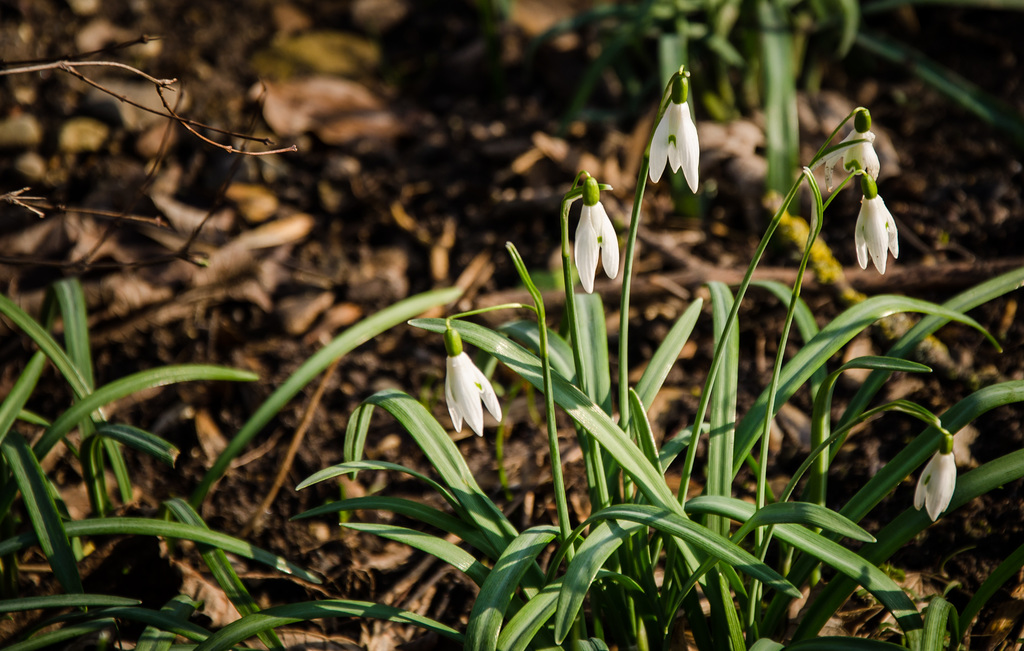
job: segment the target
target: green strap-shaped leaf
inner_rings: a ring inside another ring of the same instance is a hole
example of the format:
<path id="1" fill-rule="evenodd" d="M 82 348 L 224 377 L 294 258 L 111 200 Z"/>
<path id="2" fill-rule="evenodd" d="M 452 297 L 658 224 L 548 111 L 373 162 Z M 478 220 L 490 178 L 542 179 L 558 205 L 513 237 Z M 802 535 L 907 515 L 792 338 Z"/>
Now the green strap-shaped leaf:
<path id="1" fill-rule="evenodd" d="M 173 467 L 179 451 L 174 445 L 159 436 L 138 428 L 129 425 L 104 423 L 97 428 L 96 435 L 116 441 L 142 453 L 149 455 L 167 465 Z"/>
<path id="2" fill-rule="evenodd" d="M 158 536 L 209 544 L 234 554 L 262 563 L 282 572 L 319 585 L 322 581 L 314 574 L 282 558 L 239 539 L 201 527 L 197 527 L 181 523 L 135 517 L 119 516 L 110 518 L 98 518 L 66 522 L 63 527 L 68 538 L 75 537 L 106 535 L 131 535 Z M 37 542 L 36 534 L 27 532 L 0 542 L 0 556 L 21 550 Z"/>
<path id="3" fill-rule="evenodd" d="M 467 552 L 456 545 L 434 535 L 404 527 L 384 524 L 348 522 L 342 525 L 346 528 L 372 534 L 402 543 L 430 554 L 460 570 L 480 586 L 489 574 L 489 569 Z"/>
<path id="4" fill-rule="evenodd" d="M 0 442 L 5 437 L 24 407 L 35 388 L 46 362 L 46 356 L 41 352 L 37 352 L 32 357 L 8 394 L 0 403 Z"/>
<path id="5" fill-rule="evenodd" d="M 170 651 L 176 637 L 175 633 L 163 630 L 151 625 L 146 628 L 140 636 L 135 651 Z M 185 622 L 201 604 L 184 595 L 177 595 L 169 601 L 161 608 L 161 612 L 181 622 Z"/>
<path id="6" fill-rule="evenodd" d="M 353 617 L 382 619 L 399 623 L 415 625 L 438 634 L 457 643 L 463 642 L 463 636 L 452 628 L 415 613 L 380 604 L 351 600 L 322 600 L 313 602 L 302 602 L 271 608 L 242 618 L 218 631 L 197 647 L 195 651 L 222 651 L 254 635 L 260 631 L 309 620 L 333 617 Z"/>
<path id="7" fill-rule="evenodd" d="M 461 295 L 462 290 L 458 288 L 449 288 L 419 294 L 401 301 L 364 319 L 339 335 L 300 366 L 257 410 L 243 426 L 222 452 L 196 488 L 189 501 L 193 508 L 198 508 L 213 485 L 227 470 L 231 462 L 250 442 L 283 408 L 299 392 L 337 359 L 383 332 L 431 308 L 452 302 Z"/>
<path id="8" fill-rule="evenodd" d="M 547 333 L 548 339 L 548 347 L 553 371 L 572 383 L 576 384 L 576 374 L 574 365 L 572 348 L 559 334 L 549 328 Z M 518 320 L 499 325 L 498 331 L 516 340 L 535 353 L 539 350 L 539 333 L 536 321 Z"/>
<path id="9" fill-rule="evenodd" d="M 57 608 L 95 607 L 116 606 L 134 606 L 140 604 L 139 600 L 110 595 L 78 593 L 40 596 L 29 596 L 6 600 L 0 600 L 0 613 L 5 613 L 40 609 Z"/>
<path id="10" fill-rule="evenodd" d="M 959 477 L 947 513 L 953 511 L 976 498 L 1024 476 L 1024 450 L 1018 450 L 991 461 Z M 905 511 L 879 532 L 876 536 L 878 542 L 863 546 L 860 553 L 867 562 L 877 564 L 883 562 L 915 536 L 933 523 L 925 512 L 911 508 Z M 809 607 L 792 639 L 804 639 L 815 635 L 828 618 L 848 596 L 854 587 L 852 581 L 844 577 L 839 577 L 828 584 Z"/>
<path id="11" fill-rule="evenodd" d="M 422 404 L 403 392 L 395 390 L 383 390 L 365 400 L 383 409 L 396 418 L 410 434 L 429 460 L 432 466 L 461 505 L 467 516 L 489 539 L 491 548 L 485 551 L 495 559 L 499 556 L 507 543 L 514 539 L 517 532 L 498 507 L 484 494 L 460 452 L 446 432 Z"/>
<path id="12" fill-rule="evenodd" d="M 531 642 L 555 611 L 562 585 L 562 580 L 557 580 L 548 584 L 539 592 L 531 598 L 527 602 L 505 625 L 498 638 L 497 648 L 507 651 L 524 651 L 529 647 Z"/>
<path id="13" fill-rule="evenodd" d="M 738 542 L 744 538 L 755 527 L 779 524 L 794 524 L 828 530 L 850 538 L 864 542 L 874 542 L 874 536 L 844 516 L 821 505 L 803 502 L 770 503 L 763 508 L 752 511 L 752 515 L 744 520 L 740 529 L 732 535 L 732 539 Z M 688 500 L 685 506 L 687 512 L 698 513 L 712 513 L 735 518 L 736 498 L 721 496 L 700 496 Z"/>
<path id="14" fill-rule="evenodd" d="M 38 461 L 25 440 L 15 432 L 11 432 L 0 445 L 0 449 L 19 489 L 36 538 L 56 577 L 67 592 L 82 593 L 83 587 L 69 539 L 48 486 L 48 481 Z"/>
<path id="15" fill-rule="evenodd" d="M 553 376 L 554 400 L 578 424 L 589 432 L 612 456 L 615 460 L 630 476 L 649 501 L 681 514 L 681 507 L 666 484 L 662 472 L 648 461 L 640 450 L 607 414 L 577 388 L 558 376 Z M 464 340 L 488 352 L 539 390 L 543 390 L 543 379 L 541 365 L 538 359 L 520 346 L 487 328 L 475 324 L 460 321 L 451 325 L 457 329 Z M 443 332 L 446 326 L 443 319 L 419 319 L 411 324 L 434 332 Z"/>
<path id="16" fill-rule="evenodd" d="M 703 299 L 697 298 L 684 312 L 666 335 L 648 363 L 635 389 L 645 408 L 650 409 L 669 372 L 676 362 L 683 347 L 686 343 L 700 315 L 703 304 Z"/>
<path id="17" fill-rule="evenodd" d="M 1003 560 L 999 565 L 985 580 L 961 612 L 959 620 L 959 630 L 965 631 L 990 598 L 1011 578 L 1016 576 L 1024 565 L 1024 543 Z"/>
<path id="18" fill-rule="evenodd" d="M 936 595 L 930 601 L 925 611 L 924 626 L 924 631 L 920 648 L 924 650 L 932 650 L 943 651 L 946 647 L 946 639 L 947 627 L 951 628 L 950 637 L 954 642 L 953 647 L 957 646 L 955 641 L 962 639 L 958 627 L 958 620 L 955 608 L 942 596 Z"/>
<path id="19" fill-rule="evenodd" d="M 736 420 L 736 405 L 738 396 L 739 338 L 739 320 L 733 321 L 729 330 L 725 330 L 728 316 L 732 309 L 734 301 L 732 294 L 724 283 L 713 282 L 708 284 L 712 299 L 713 323 L 716 346 L 721 339 L 728 337 L 723 352 L 723 358 L 713 386 L 709 410 L 710 430 L 708 442 L 707 481 L 705 490 L 708 495 L 727 495 L 731 493 L 733 476 L 732 467 Z M 728 523 L 713 517 L 708 520 L 708 527 L 719 534 L 728 534 Z M 679 491 L 684 494 L 687 488 L 683 486 Z M 727 608 L 733 605 L 730 598 Z"/>
<path id="20" fill-rule="evenodd" d="M 365 470 L 380 470 L 400 472 L 409 475 L 426 483 L 440 495 L 450 504 L 454 506 L 459 506 L 458 502 L 449 490 L 434 480 L 419 472 L 396 463 L 384 461 L 352 461 L 334 465 L 316 472 L 304 480 L 295 489 L 301 490 L 317 483 L 343 475 L 353 475 Z"/>
<path id="21" fill-rule="evenodd" d="M 579 332 L 580 340 L 579 351 L 585 358 L 584 367 L 587 377 L 584 385 L 587 389 L 588 396 L 607 413 L 611 413 L 611 382 L 609 372 L 610 368 L 605 314 L 603 301 L 600 295 L 590 294 L 576 294 L 576 318 L 580 324 Z"/>
<path id="22" fill-rule="evenodd" d="M 538 526 L 525 531 L 509 544 L 483 583 L 470 615 L 466 636 L 466 648 L 492 651 L 496 649 L 502 621 L 522 578 L 538 556 L 558 534 L 558 528 L 550 526 Z"/>
<path id="23" fill-rule="evenodd" d="M 80 283 L 77 278 L 72 277 L 59 280 L 50 288 L 59 303 L 64 329 L 64 338 L 68 355 L 79 371 L 88 388 L 92 389 L 94 385 L 92 362 L 85 297 Z"/>
<path id="24" fill-rule="evenodd" d="M 109 618 L 91 621 L 61 628 L 38 635 L 22 642 L 9 645 L 5 647 L 5 651 L 35 651 L 40 649 L 57 648 L 60 643 L 79 639 L 91 634 L 106 629 L 115 625 L 115 620 Z"/>
<path id="25" fill-rule="evenodd" d="M 260 608 L 243 584 L 222 549 L 205 544 L 198 544 L 198 549 L 215 580 L 241 616 L 259 612 Z M 183 500 L 175 498 L 163 503 L 180 522 L 201 528 L 208 528 L 202 518 Z M 269 649 L 281 649 L 283 645 L 274 631 L 261 631 L 257 636 Z"/>
<path id="26" fill-rule="evenodd" d="M 72 361 L 64 350 L 42 326 L 7 297 L 0 293 L 0 312 L 10 319 L 36 343 L 40 349 L 54 364 L 60 373 L 65 377 L 76 397 L 83 397 L 89 393 L 89 388 L 88 384 L 76 365 Z"/>
<path id="27" fill-rule="evenodd" d="M 896 583 L 869 560 L 835 542 L 799 525 L 789 524 L 778 524 L 774 530 L 775 536 L 838 570 L 873 594 L 893 615 L 905 633 L 920 632 L 922 624 L 920 616 L 914 604 Z M 699 508 L 706 509 L 713 506 L 715 511 L 722 515 L 744 522 L 754 517 L 756 509 L 754 505 L 735 498 L 708 498 L 698 503 Z M 832 582 L 848 580 L 842 577 Z M 697 499 L 687 502 L 688 506 Z"/>
<path id="28" fill-rule="evenodd" d="M 977 321 L 959 312 L 925 301 L 905 297 L 884 295 L 869 298 L 844 312 L 826 326 L 810 341 L 783 367 L 775 404 L 776 411 L 806 382 L 811 375 L 848 342 L 879 318 L 902 312 L 917 312 L 937 315 L 976 328 L 998 345 Z M 760 396 L 737 427 L 733 466 L 735 473 L 751 450 L 763 424 L 767 407 L 767 389 Z"/>
<path id="29" fill-rule="evenodd" d="M 360 510 L 375 510 L 386 511 L 418 520 L 441 530 L 454 534 L 475 548 L 485 552 L 490 546 L 488 539 L 478 530 L 460 519 L 416 501 L 386 496 L 366 496 L 327 503 L 297 515 L 293 519 L 316 517 L 342 512 Z"/>
<path id="30" fill-rule="evenodd" d="M 375 408 L 372 404 L 361 403 L 350 416 L 346 428 L 346 432 L 343 447 L 345 461 L 350 462 L 358 461 L 362 459 L 366 438 Z"/>

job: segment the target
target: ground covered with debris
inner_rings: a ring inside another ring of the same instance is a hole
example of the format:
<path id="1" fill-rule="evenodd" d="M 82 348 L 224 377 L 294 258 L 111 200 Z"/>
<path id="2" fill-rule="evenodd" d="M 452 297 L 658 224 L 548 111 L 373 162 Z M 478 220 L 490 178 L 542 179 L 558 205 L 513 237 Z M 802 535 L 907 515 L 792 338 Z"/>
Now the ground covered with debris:
<path id="1" fill-rule="evenodd" d="M 242 12 L 229 2 L 44 1 L 0 3 L 0 52 L 6 69 L 35 67 L 0 81 L 0 250 L 0 291 L 37 316 L 52 281 L 76 275 L 86 291 L 97 387 L 144 368 L 183 363 L 221 364 L 254 371 L 261 379 L 253 384 L 182 384 L 114 402 L 105 416 L 158 433 L 183 451 L 173 469 L 130 456 L 137 493 L 118 513 L 155 515 L 164 499 L 188 495 L 247 417 L 309 357 L 348 326 L 396 301 L 433 288 L 459 285 L 465 294 L 448 312 L 526 298 L 503 248 L 514 241 L 533 268 L 559 276 L 559 200 L 581 168 L 614 187 L 604 201 L 620 227 L 628 219 L 638 165 L 654 118 L 655 97 L 641 107 L 623 108 L 621 87 L 604 78 L 583 113 L 569 115 L 577 81 L 601 45 L 596 29 L 534 43 L 534 36 L 587 5 L 573 0 L 521 1 L 498 33 L 498 57 L 492 57 L 472 3 L 355 0 L 335 3 L 258 3 Z M 810 281 L 803 296 L 822 323 L 842 309 L 842 290 L 902 294 L 938 301 L 1024 264 L 1024 169 L 1013 141 L 917 79 L 856 50 L 848 61 L 829 65 L 821 93 L 800 96 L 802 159 L 808 160 L 837 122 L 858 104 L 872 109 L 882 166 L 879 187 L 900 228 L 900 256 L 884 276 L 858 268 L 851 238 L 860 194 L 848 189 L 831 207 L 822 235 L 846 274 L 839 285 Z M 381 600 L 463 627 L 474 586 L 457 572 L 399 545 L 343 531 L 332 522 L 289 519 L 340 494 L 336 483 L 295 491 L 300 480 L 342 458 L 341 437 L 351 411 L 376 389 L 398 387 L 420 398 L 447 424 L 442 392 L 444 347 L 438 337 L 401 325 L 352 352 L 295 398 L 236 461 L 202 506 L 209 527 L 246 538 L 324 576 L 319 588 L 253 567 L 241 575 L 263 606 L 328 596 Z M 756 112 L 722 123 L 706 119 L 698 102 L 702 189 L 698 202 L 680 208 L 663 183 L 647 191 L 637 264 L 630 374 L 638 373 L 674 321 L 711 280 L 738 282 L 765 226 L 763 117 Z M 921 597 L 945 590 L 959 607 L 1024 536 L 1024 487 L 1016 481 L 937 522 L 892 559 L 892 572 Z M 971 80 L 1019 113 L 1024 106 L 1019 13 L 920 8 L 883 27 Z M 950 354 L 930 377 L 897 376 L 883 392 L 886 399 L 908 397 L 939 413 L 980 386 L 1024 377 L 1018 291 L 971 312 L 1003 344 L 1001 354 L 969 327 L 947 327 L 938 334 Z M 236 615 L 191 548 L 171 550 L 152 539 L 100 539 L 81 565 L 89 591 L 136 596 L 155 609 L 180 592 L 206 600 L 202 614 L 217 628 Z M 554 512 L 543 430 L 528 392 L 506 404 L 504 460 L 511 490 L 507 501 L 499 484 L 492 437 L 461 436 L 459 444 L 480 482 L 516 524 L 548 522 Z M 920 430 L 908 417 L 888 416 L 855 433 L 832 469 L 832 497 L 840 500 L 874 473 Z M 650 415 L 660 437 L 690 425 L 712 351 L 711 318 L 702 318 Z M 767 385 L 785 310 L 770 295 L 754 291 L 741 309 L 741 410 Z M 961 472 L 1024 445 L 1023 408 L 1004 406 L 957 435 Z M 771 477 L 783 485 L 806 453 L 810 398 L 799 396 L 778 418 Z M 293 639 L 387 648 L 416 637 L 414 629 L 338 620 L 305 629 Z M 1024 615 L 1024 583 L 1017 577 L 979 621 L 978 648 L 1000 648 Z M 367 442 L 367 456 L 427 470 L 419 453 L 396 424 L 378 419 Z M 74 518 L 89 513 L 79 467 L 63 445 L 43 461 Z M 28 338 L 0 319 L 0 395 L 7 394 L 34 350 Z M 343 484 L 347 497 L 379 491 L 421 500 L 419 483 L 368 472 Z M 28 408 L 51 419 L 71 404 L 71 391 L 50 371 Z M 566 420 L 567 476 L 574 518 L 589 514 L 581 462 Z M 22 595 L 59 590 L 38 550 L 22 559 Z M 861 636 L 881 627 L 879 610 L 854 598 L 836 625 Z M 770 249 L 760 277 L 793 282 L 799 252 L 783 243 Z M 865 526 L 874 531 L 912 503 L 913 485 L 905 483 Z M 129 64 L 157 80 L 177 79 L 164 90 L 122 68 L 59 64 L 74 53 L 95 52 L 68 60 Z M 848 355 L 882 354 L 890 344 L 877 329 L 855 340 Z M 35 623 L 38 612 L 0 622 L 0 638 L 13 639 Z M 598 280 L 615 335 L 619 281 Z M 851 374 L 837 392 L 837 405 L 851 395 L 859 379 Z"/>

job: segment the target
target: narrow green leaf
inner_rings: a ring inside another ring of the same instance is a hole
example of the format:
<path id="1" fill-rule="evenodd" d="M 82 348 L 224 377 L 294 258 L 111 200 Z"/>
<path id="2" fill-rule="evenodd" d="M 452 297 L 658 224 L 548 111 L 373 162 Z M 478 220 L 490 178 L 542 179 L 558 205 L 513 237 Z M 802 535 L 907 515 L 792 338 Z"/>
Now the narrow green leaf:
<path id="1" fill-rule="evenodd" d="M 304 480 L 295 489 L 301 490 L 317 483 L 343 475 L 354 475 L 361 471 L 370 470 L 379 470 L 400 472 L 409 475 L 426 483 L 440 495 L 450 504 L 456 507 L 460 506 L 458 501 L 449 490 L 434 480 L 419 472 L 396 463 L 384 461 L 352 461 L 334 465 L 316 472 Z"/>
<path id="2" fill-rule="evenodd" d="M 921 651 L 944 651 L 946 647 L 946 639 L 947 626 L 951 627 L 950 636 L 954 642 L 952 647 L 956 648 L 956 641 L 961 638 L 958 628 L 958 622 L 956 610 L 946 599 L 936 594 L 930 601 L 925 611 L 923 640 L 920 647 Z"/>
<path id="3" fill-rule="evenodd" d="M 635 437 L 648 460 L 653 464 L 659 464 L 658 450 L 650 423 L 641 400 L 635 391 L 630 387 L 629 392 L 630 426 L 633 430 Z"/>
<path id="4" fill-rule="evenodd" d="M 6 316 L 31 338 L 45 355 L 53 362 L 55 366 L 68 382 L 76 397 L 83 397 L 89 393 L 89 386 L 82 374 L 63 349 L 43 327 L 6 296 L 0 293 L 0 312 Z"/>
<path id="5" fill-rule="evenodd" d="M 717 347 L 722 339 L 727 338 L 723 351 L 722 362 L 712 387 L 709 416 L 710 428 L 708 443 L 707 479 L 705 491 L 709 495 L 731 495 L 733 477 L 732 466 L 736 421 L 736 405 L 738 397 L 739 339 L 739 322 L 735 319 L 726 332 L 726 324 L 733 307 L 734 299 L 728 287 L 723 283 L 714 282 L 707 285 L 711 294 L 715 343 Z M 719 518 L 709 518 L 708 525 L 710 529 L 724 535 L 728 533 L 728 524 Z M 685 493 L 685 486 L 680 492 Z"/>
<path id="6" fill-rule="evenodd" d="M 231 462 L 249 443 L 284 407 L 294 396 L 337 359 L 383 332 L 405 321 L 434 307 L 452 302 L 461 295 L 462 290 L 458 288 L 449 288 L 419 294 L 396 303 L 364 319 L 339 335 L 305 362 L 263 403 L 238 432 L 204 476 L 189 500 L 193 508 L 198 508 L 213 485 L 227 470 Z"/>
<path id="7" fill-rule="evenodd" d="M 811 341 L 807 342 L 782 369 L 775 407 L 777 411 L 818 368 L 826 363 L 828 359 L 858 334 L 881 317 L 902 312 L 917 312 L 942 316 L 947 319 L 968 325 L 991 337 L 977 321 L 959 312 L 925 301 L 904 297 L 883 295 L 869 298 L 844 312 L 822 329 Z M 767 389 L 759 397 L 737 427 L 733 466 L 736 472 L 753 447 L 764 420 L 767 407 Z M 900 356 L 890 351 L 889 356 Z"/>
<path id="8" fill-rule="evenodd" d="M 794 524 L 828 530 L 861 542 L 875 542 L 874 536 L 844 516 L 821 505 L 803 502 L 783 502 L 769 504 L 755 512 L 731 538 L 736 541 L 742 540 L 747 533 L 756 527 L 779 524 Z M 700 496 L 689 500 L 686 504 L 686 512 L 725 514 L 731 512 L 729 505 L 734 498 L 726 497 Z"/>
<path id="9" fill-rule="evenodd" d="M 539 592 L 531 598 L 527 602 L 505 625 L 498 638 L 497 648 L 507 651 L 525 651 L 546 622 L 554 615 L 562 584 L 562 580 L 557 580 L 548 584 Z"/>
<path id="10" fill-rule="evenodd" d="M 452 628 L 412 612 L 380 604 L 351 600 L 328 599 L 311 602 L 300 602 L 272 608 L 242 618 L 218 631 L 197 647 L 195 651 L 222 651 L 254 635 L 259 631 L 310 620 L 334 617 L 352 617 L 385 620 L 405 624 L 411 624 L 436 633 L 457 643 L 462 643 L 464 637 Z"/>
<path id="11" fill-rule="evenodd" d="M 162 438 L 144 430 L 129 425 L 104 423 L 99 426 L 94 434 L 98 436 L 111 439 L 150 456 L 167 465 L 173 467 L 179 451 L 174 445 Z"/>
<path id="12" fill-rule="evenodd" d="M 27 442 L 18 433 L 12 432 L 0 444 L 0 448 L 20 492 L 36 538 L 56 577 L 66 591 L 72 593 L 83 593 L 83 588 L 73 551 L 53 498 L 49 491 L 48 480 Z"/>
<path id="13" fill-rule="evenodd" d="M 51 289 L 59 304 L 63 320 L 65 344 L 69 357 L 78 369 L 87 387 L 91 390 L 94 386 L 94 381 L 85 296 L 78 278 L 71 277 L 62 279 L 52 285 Z"/>
<path id="14" fill-rule="evenodd" d="M 405 544 L 425 552 L 451 565 L 464 573 L 476 583 L 481 586 L 489 572 L 488 568 L 467 552 L 456 545 L 434 535 L 404 527 L 384 524 L 348 522 L 341 526 L 349 529 L 369 533 Z"/>
<path id="15" fill-rule="evenodd" d="M 93 607 L 116 606 L 132 606 L 140 604 L 139 600 L 111 595 L 78 593 L 40 596 L 27 596 L 6 600 L 0 600 L 0 613 L 55 608 Z"/>
<path id="16" fill-rule="evenodd" d="M 78 639 L 114 626 L 116 622 L 112 619 L 100 619 L 61 628 L 38 635 L 19 643 L 15 643 L 5 647 L 5 651 L 35 651 L 39 649 L 56 648 L 60 643 Z"/>
<path id="17" fill-rule="evenodd" d="M 638 448 L 608 415 L 577 388 L 558 376 L 553 376 L 554 400 L 578 424 L 589 432 L 612 456 L 615 460 L 630 476 L 649 501 L 681 514 L 681 507 L 666 484 L 661 470 L 652 465 Z M 457 329 L 464 340 L 488 352 L 539 390 L 543 390 L 542 370 L 539 359 L 515 343 L 488 329 L 473 323 L 459 322 L 451 324 Z M 434 332 L 443 332 L 446 323 L 441 319 L 419 319 L 411 324 Z"/>
<path id="18" fill-rule="evenodd" d="M 492 651 L 496 649 L 502 621 L 523 576 L 533 565 L 537 557 L 558 534 L 558 528 L 549 526 L 538 526 L 525 531 L 509 544 L 484 581 L 469 618 L 469 623 L 466 633 L 466 648 Z"/>
<path id="19" fill-rule="evenodd" d="M 47 359 L 43 352 L 37 352 L 32 357 L 8 394 L 0 403 L 0 442 L 5 437 L 34 391 Z"/>
<path id="20" fill-rule="evenodd" d="M 139 638 L 135 651 L 170 651 L 176 637 L 174 633 L 163 630 L 155 626 L 148 626 L 143 632 Z M 169 601 L 161 608 L 161 612 L 184 624 L 201 604 L 184 595 L 177 595 Z"/>
<path id="21" fill-rule="evenodd" d="M 350 416 L 347 424 L 344 445 L 344 460 L 350 462 L 357 461 L 362 458 L 367 434 L 375 407 L 371 404 L 361 403 Z"/>
<path id="22" fill-rule="evenodd" d="M 758 0 L 756 7 L 762 56 L 765 124 L 768 167 L 767 190 L 784 195 L 792 186 L 798 160 L 798 127 L 796 97 L 796 84 L 797 76 L 794 64 L 792 29 L 788 19 L 789 14 L 781 2 L 770 0 Z"/>
<path id="23" fill-rule="evenodd" d="M 704 300 L 697 298 L 682 314 L 667 334 L 648 363 L 636 387 L 636 391 L 646 409 L 650 409 L 670 370 L 677 360 L 693 329 L 700 315 Z"/>
<path id="24" fill-rule="evenodd" d="M 553 371 L 572 383 L 576 384 L 576 374 L 574 365 L 572 347 L 556 332 L 549 328 L 547 334 L 550 359 Z M 539 333 L 536 321 L 524 320 L 518 320 L 503 324 L 498 327 L 498 331 L 516 340 L 536 354 L 539 350 Z"/>
<path id="25" fill-rule="evenodd" d="M 475 548 L 486 552 L 490 546 L 488 539 L 479 531 L 458 518 L 415 501 L 385 496 L 366 496 L 327 503 L 294 516 L 293 519 L 301 519 L 357 510 L 375 510 L 386 511 L 414 519 L 442 530 L 454 534 Z"/>
<path id="26" fill-rule="evenodd" d="M 213 577 L 240 615 L 243 616 L 259 612 L 260 608 L 243 584 L 222 549 L 204 544 L 198 544 L 198 549 Z M 202 518 L 182 499 L 174 498 L 163 503 L 173 516 L 183 523 L 200 528 L 208 528 Z M 273 630 L 258 632 L 259 640 L 270 649 L 283 649 L 281 641 Z"/>
<path id="27" fill-rule="evenodd" d="M 1001 562 L 997 568 L 988 576 L 961 612 L 959 620 L 959 630 L 964 631 L 973 623 L 976 616 L 992 596 L 1010 579 L 1017 576 L 1024 564 L 1024 545 L 1021 545 Z"/>
<path id="28" fill-rule="evenodd" d="M 79 537 L 105 535 L 129 535 L 158 536 L 209 544 L 242 557 L 262 563 L 282 572 L 319 585 L 321 580 L 314 574 L 284 559 L 236 538 L 201 527 L 159 520 L 124 516 L 65 522 L 64 529 L 68 537 Z M 27 532 L 0 542 L 0 556 L 21 550 L 38 542 L 35 533 Z"/>
<path id="29" fill-rule="evenodd" d="M 588 396 L 607 413 L 611 413 L 611 382 L 609 372 L 610 368 L 608 346 L 608 338 L 605 323 L 605 314 L 602 296 L 593 294 L 576 294 L 576 317 L 581 326 L 579 351 L 585 358 L 584 367 L 587 377 L 584 385 L 587 389 Z"/>
<path id="30" fill-rule="evenodd" d="M 485 551 L 493 558 L 497 558 L 508 542 L 515 538 L 517 532 L 498 507 L 483 493 L 460 452 L 446 432 L 432 415 L 417 401 L 405 393 L 395 390 L 383 390 L 365 400 L 383 409 L 395 417 L 410 434 L 429 460 L 431 465 L 455 497 L 475 526 L 487 536 L 491 547 Z"/>

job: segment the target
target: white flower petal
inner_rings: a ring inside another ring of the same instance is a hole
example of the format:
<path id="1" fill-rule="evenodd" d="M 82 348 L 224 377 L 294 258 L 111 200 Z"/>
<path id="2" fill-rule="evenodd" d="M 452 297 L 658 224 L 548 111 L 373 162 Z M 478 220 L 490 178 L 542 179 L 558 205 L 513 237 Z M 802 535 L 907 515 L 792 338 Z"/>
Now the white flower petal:
<path id="1" fill-rule="evenodd" d="M 855 228 L 855 240 L 858 250 L 858 258 L 864 268 L 866 264 L 861 260 L 861 238 L 878 272 L 884 275 L 885 271 L 888 250 L 894 247 L 892 243 L 896 235 L 896 227 L 891 215 L 880 196 L 876 195 L 873 199 L 864 198 Z"/>
<path id="2" fill-rule="evenodd" d="M 593 224 L 592 206 L 582 205 L 581 215 L 575 236 L 575 260 L 581 283 L 586 293 L 592 293 L 594 281 L 596 275 L 599 251 L 598 234 Z"/>
<path id="3" fill-rule="evenodd" d="M 446 402 L 451 420 L 454 428 L 457 432 L 461 431 L 463 419 L 452 389 L 453 389 L 454 379 L 456 375 L 456 358 L 448 356 L 446 360 L 445 395 Z"/>
<path id="4" fill-rule="evenodd" d="M 699 151 L 699 146 L 697 130 L 689 111 L 687 103 L 681 105 L 682 120 L 681 131 L 677 136 L 676 143 L 679 154 L 680 164 L 691 192 L 696 193 L 698 185 Z"/>
<path id="5" fill-rule="evenodd" d="M 656 129 L 650 145 L 649 166 L 649 177 L 652 183 L 657 183 L 660 179 L 666 166 L 668 158 L 668 137 L 669 133 L 668 116 L 664 114 Z"/>
<path id="6" fill-rule="evenodd" d="M 496 420 L 500 421 L 502 416 L 500 405 L 493 387 L 490 381 L 475 365 L 472 369 L 476 372 L 478 384 L 480 388 L 480 397 L 487 410 Z M 482 432 L 477 433 L 482 435 Z"/>
<path id="7" fill-rule="evenodd" d="M 597 230 L 602 263 L 606 275 L 610 278 L 615 278 L 618 272 L 619 258 L 619 251 L 617 237 L 614 227 L 602 203 L 599 202 L 592 207 L 591 218 L 592 226 Z"/>
<path id="8" fill-rule="evenodd" d="M 866 269 L 868 261 L 868 250 L 862 221 L 859 216 L 855 229 L 855 247 L 859 266 L 863 269 Z"/>
<path id="9" fill-rule="evenodd" d="M 673 172 L 677 172 L 680 168 L 682 163 L 681 144 L 681 140 L 683 129 L 685 104 L 680 104 L 670 103 L 666 113 L 669 122 L 668 135 L 668 159 L 669 165 Z"/>
<path id="10" fill-rule="evenodd" d="M 955 489 L 956 477 L 956 467 L 953 453 L 944 454 L 940 452 L 936 452 L 925 466 L 915 490 L 914 503 L 915 508 L 920 509 L 924 506 L 929 516 L 934 522 L 948 507 Z"/>
<path id="11" fill-rule="evenodd" d="M 456 356 L 448 358 L 448 375 L 446 379 L 446 387 L 450 381 L 451 393 L 451 399 L 449 403 L 450 414 L 453 408 L 460 417 L 460 422 L 463 418 L 475 433 L 482 436 L 483 426 L 483 411 L 480 398 L 482 387 L 478 386 L 477 379 L 478 370 L 465 352 Z M 455 430 L 461 431 L 461 421 Z"/>

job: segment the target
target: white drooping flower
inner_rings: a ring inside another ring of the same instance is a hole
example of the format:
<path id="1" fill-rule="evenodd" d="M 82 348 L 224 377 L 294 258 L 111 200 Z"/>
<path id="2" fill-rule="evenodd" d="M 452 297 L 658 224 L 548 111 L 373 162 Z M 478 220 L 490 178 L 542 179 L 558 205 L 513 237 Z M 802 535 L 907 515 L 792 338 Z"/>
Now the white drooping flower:
<path id="1" fill-rule="evenodd" d="M 869 130 L 861 133 L 855 129 L 840 142 L 840 146 L 855 140 L 863 140 L 847 147 L 840 148 L 826 156 L 820 162 L 824 167 L 827 190 L 831 191 L 833 186 L 833 169 L 838 164 L 847 172 L 859 170 L 866 174 L 876 181 L 880 170 L 880 162 L 873 146 L 875 134 Z"/>
<path id="2" fill-rule="evenodd" d="M 674 173 L 682 169 L 690 190 L 696 194 L 698 183 L 699 144 L 696 127 L 691 117 L 686 96 L 688 89 L 688 82 L 684 77 L 674 83 L 673 96 L 656 129 L 650 145 L 649 168 L 649 178 L 653 183 L 659 182 L 667 163 Z"/>
<path id="3" fill-rule="evenodd" d="M 575 261 L 584 290 L 588 293 L 592 293 L 596 274 L 599 254 L 604 269 L 609 278 L 615 278 L 618 272 L 619 252 L 617 237 L 612 223 L 599 199 L 598 183 L 592 177 L 588 177 L 584 183 L 583 202 L 579 223 L 575 235 Z"/>
<path id="4" fill-rule="evenodd" d="M 885 273 L 887 257 L 887 252 L 891 252 L 894 258 L 898 258 L 899 253 L 897 228 L 893 217 L 875 188 L 873 181 L 861 182 L 866 188 L 869 184 L 874 192 L 865 191 L 855 228 L 855 243 L 858 261 L 862 269 L 866 269 L 869 255 L 880 275 Z"/>
<path id="5" fill-rule="evenodd" d="M 496 394 L 490 382 L 462 349 L 461 337 L 458 332 L 449 328 L 445 333 L 445 341 L 448 354 L 446 361 L 445 396 L 451 420 L 456 431 L 461 431 L 463 419 L 478 436 L 483 435 L 483 406 L 496 418 L 501 421 L 501 411 Z"/>
<path id="6" fill-rule="evenodd" d="M 936 521 L 940 514 L 948 507 L 955 489 L 957 471 L 952 451 L 944 452 L 940 450 L 934 454 L 925 467 L 920 477 L 915 491 L 914 502 L 915 508 L 919 510 L 924 506 L 931 520 Z"/>

